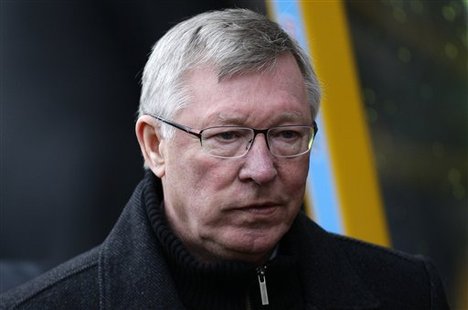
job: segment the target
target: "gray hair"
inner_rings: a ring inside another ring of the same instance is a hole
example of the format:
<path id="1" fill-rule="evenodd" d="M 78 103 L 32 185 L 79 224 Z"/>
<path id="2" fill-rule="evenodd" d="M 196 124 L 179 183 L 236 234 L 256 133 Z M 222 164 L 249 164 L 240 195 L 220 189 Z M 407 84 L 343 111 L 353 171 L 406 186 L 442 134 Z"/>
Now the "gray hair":
<path id="1" fill-rule="evenodd" d="M 278 24 L 269 20 L 264 16 L 246 9 L 227 9 L 222 11 L 213 11 L 200 14 L 178 24 L 168 31 L 154 46 L 148 61 L 144 69 L 142 80 L 142 91 L 140 100 L 139 115 L 152 114 L 168 119 L 172 119 L 176 113 L 189 104 L 189 96 L 183 84 L 183 77 L 186 72 L 203 65 L 213 66 L 218 72 L 218 80 L 228 78 L 240 73 L 256 71 L 264 71 L 273 67 L 277 58 L 282 54 L 291 53 L 295 58 L 304 78 L 305 85 L 313 119 L 317 114 L 320 101 L 320 87 L 308 57 L 295 40 L 290 37 Z M 163 135 L 170 135 L 169 128 L 163 129 Z"/>

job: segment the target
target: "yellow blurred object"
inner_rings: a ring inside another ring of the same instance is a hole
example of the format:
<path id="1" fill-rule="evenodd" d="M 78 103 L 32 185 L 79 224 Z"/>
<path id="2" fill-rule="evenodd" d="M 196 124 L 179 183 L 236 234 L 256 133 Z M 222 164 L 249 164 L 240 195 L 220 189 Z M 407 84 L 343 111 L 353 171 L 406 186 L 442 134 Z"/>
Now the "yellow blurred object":
<path id="1" fill-rule="evenodd" d="M 313 57 L 315 68 L 323 87 L 324 93 L 321 111 L 331 155 L 340 208 L 343 221 L 345 234 L 354 237 L 374 243 L 386 246 L 390 245 L 389 237 L 380 195 L 369 136 L 364 115 L 359 86 L 343 3 L 339 1 L 300 1 L 310 50 Z"/>

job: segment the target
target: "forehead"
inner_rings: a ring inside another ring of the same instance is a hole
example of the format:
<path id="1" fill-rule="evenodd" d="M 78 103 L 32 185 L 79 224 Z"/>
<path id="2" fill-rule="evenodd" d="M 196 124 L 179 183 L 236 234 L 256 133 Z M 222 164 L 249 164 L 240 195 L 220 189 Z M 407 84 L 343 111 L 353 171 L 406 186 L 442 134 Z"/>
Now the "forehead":
<path id="1" fill-rule="evenodd" d="M 247 72 L 219 80 L 216 70 L 212 67 L 206 66 L 193 70 L 186 75 L 184 81 L 189 97 L 189 103 L 185 109 L 181 111 L 179 117 L 189 120 L 199 119 L 203 124 L 224 123 L 234 123 L 256 125 L 266 126 L 276 122 L 311 122 L 311 112 L 306 93 L 304 79 L 294 57 L 290 55 L 284 55 L 277 58 L 272 67 L 260 72 Z"/>

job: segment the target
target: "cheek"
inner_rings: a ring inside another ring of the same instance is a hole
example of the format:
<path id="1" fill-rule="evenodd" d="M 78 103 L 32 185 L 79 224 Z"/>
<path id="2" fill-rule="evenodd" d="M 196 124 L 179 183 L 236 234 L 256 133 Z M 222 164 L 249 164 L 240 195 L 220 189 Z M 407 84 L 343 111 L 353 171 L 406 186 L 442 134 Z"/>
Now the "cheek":
<path id="1" fill-rule="evenodd" d="M 236 165 L 230 164 L 224 160 L 215 158 L 199 152 L 188 152 L 182 155 L 170 157 L 178 159 L 172 162 L 168 162 L 166 176 L 173 188 L 176 188 L 177 196 L 184 200 L 183 204 L 192 206 L 188 212 L 193 213 L 202 213 L 207 216 L 213 208 L 213 205 L 222 203 L 222 193 L 236 181 L 237 177 Z"/>
<path id="2" fill-rule="evenodd" d="M 205 156 L 201 156 L 190 163 L 186 169 L 190 169 L 195 179 L 195 186 L 194 188 L 196 193 L 207 193 L 215 197 L 217 193 L 233 184 L 237 180 L 238 172 L 238 167 L 234 163 L 230 163 L 226 160 L 216 158 L 203 154 Z"/>
<path id="3" fill-rule="evenodd" d="M 225 163 L 217 164 L 213 162 L 212 157 L 207 160 L 195 160 L 184 167 L 180 166 L 175 168 L 183 172 L 177 177 L 182 181 L 177 184 L 178 190 L 177 196 L 184 200 L 180 205 L 183 215 L 179 213 L 179 217 L 185 217 L 184 221 L 188 224 L 187 229 L 191 231 L 194 235 L 200 236 L 205 234 L 213 228 L 219 227 L 225 220 L 219 208 L 233 197 L 229 195 L 229 191 L 236 180 L 236 174 L 232 166 Z"/>
<path id="4" fill-rule="evenodd" d="M 308 174 L 309 168 L 309 162 L 308 157 L 304 158 L 293 159 L 290 161 L 285 161 L 278 166 L 278 173 L 281 177 L 283 181 L 283 185 L 287 187 L 294 192 L 304 189 Z"/>
<path id="5" fill-rule="evenodd" d="M 286 163 L 278 167 L 279 171 L 278 176 L 279 174 L 281 180 L 280 184 L 281 188 L 277 192 L 281 192 L 288 197 L 288 212 L 292 212 L 289 214 L 294 217 L 302 204 L 304 200 L 305 191 L 306 187 L 306 183 L 308 172 L 308 161 L 302 164 L 297 162 L 288 164 Z"/>

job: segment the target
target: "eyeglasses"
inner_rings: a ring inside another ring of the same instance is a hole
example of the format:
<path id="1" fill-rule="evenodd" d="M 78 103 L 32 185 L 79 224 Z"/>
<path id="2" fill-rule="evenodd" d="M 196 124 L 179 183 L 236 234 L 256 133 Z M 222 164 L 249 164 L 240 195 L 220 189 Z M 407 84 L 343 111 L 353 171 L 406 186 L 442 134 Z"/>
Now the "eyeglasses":
<path id="1" fill-rule="evenodd" d="M 269 151 L 276 157 L 289 158 L 302 155 L 310 151 L 313 141 L 318 130 L 315 120 L 313 126 L 293 125 L 287 125 L 274 127 L 266 129 L 259 129 L 237 126 L 218 126 L 205 128 L 197 132 L 192 128 L 165 119 L 151 114 L 146 114 L 158 120 L 199 138 L 202 150 L 211 156 L 225 158 L 236 158 L 241 157 L 247 154 L 254 142 L 255 138 L 258 134 L 263 134 Z"/>

